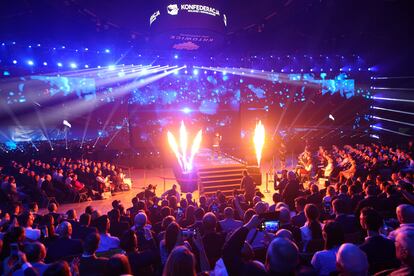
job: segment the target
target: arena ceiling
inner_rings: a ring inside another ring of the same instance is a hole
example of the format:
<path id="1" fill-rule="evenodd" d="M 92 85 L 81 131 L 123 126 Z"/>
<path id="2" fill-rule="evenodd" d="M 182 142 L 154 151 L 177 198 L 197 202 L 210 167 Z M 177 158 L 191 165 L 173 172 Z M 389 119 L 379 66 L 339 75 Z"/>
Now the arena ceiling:
<path id="1" fill-rule="evenodd" d="M 228 15 L 228 25 L 223 46 L 218 49 L 221 53 L 250 53 L 272 51 L 287 53 L 363 54 L 368 55 L 376 54 L 383 58 L 385 54 L 393 57 L 389 59 L 395 61 L 395 56 L 409 55 L 413 45 L 412 40 L 414 21 L 410 0 L 256 0 L 228 0 L 224 1 L 214 0 L 221 5 Z M 45 0 L 2 0 L 0 4 L 0 39 L 4 39 L 54 43 L 72 43 L 81 46 L 95 44 L 116 47 L 126 47 L 132 44 L 137 48 L 150 49 L 151 45 L 148 20 L 159 2 L 168 3 L 164 0 L 139 1 L 123 0 L 67 0 L 63 1 Z"/>

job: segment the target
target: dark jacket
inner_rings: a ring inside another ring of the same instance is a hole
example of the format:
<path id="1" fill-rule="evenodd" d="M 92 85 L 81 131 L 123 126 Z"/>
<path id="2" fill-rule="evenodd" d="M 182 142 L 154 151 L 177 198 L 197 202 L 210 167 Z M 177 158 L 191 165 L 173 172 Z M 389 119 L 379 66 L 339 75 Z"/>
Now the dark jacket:
<path id="1" fill-rule="evenodd" d="M 399 266 L 399 262 L 396 257 L 395 251 L 395 247 L 394 242 L 382 236 L 376 236 L 372 237 L 367 237 L 364 243 L 360 245 L 360 249 L 366 253 L 368 260 L 369 266 L 369 270 L 370 274 L 374 274 L 383 270 L 395 268 Z"/>
<path id="2" fill-rule="evenodd" d="M 93 256 L 87 257 L 83 257 L 83 255 L 80 259 L 79 266 L 79 271 L 80 275 L 89 275 L 93 276 L 104 275 L 106 274 L 108 260 L 107 258 L 97 257 L 94 254 Z"/>
<path id="3" fill-rule="evenodd" d="M 46 263 L 50 263 L 59 260 L 63 258 L 68 257 L 74 256 L 82 254 L 83 250 L 82 246 L 82 242 L 81 240 L 66 238 L 68 237 L 61 237 L 50 244 L 47 250 Z"/>

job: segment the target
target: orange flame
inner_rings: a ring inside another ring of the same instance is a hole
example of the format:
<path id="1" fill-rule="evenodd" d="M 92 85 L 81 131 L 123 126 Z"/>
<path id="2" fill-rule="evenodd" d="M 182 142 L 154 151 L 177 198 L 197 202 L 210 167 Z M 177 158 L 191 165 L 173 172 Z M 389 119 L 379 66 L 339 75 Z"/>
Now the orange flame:
<path id="1" fill-rule="evenodd" d="M 256 125 L 253 140 L 255 148 L 257 162 L 259 167 L 260 167 L 262 156 L 262 151 L 264 146 L 265 140 L 265 129 L 263 124 L 262 124 L 260 120 Z"/>
<path id="2" fill-rule="evenodd" d="M 179 132 L 180 138 L 179 145 L 178 145 L 174 136 L 170 131 L 167 132 L 167 136 L 169 144 L 171 149 L 174 153 L 181 168 L 185 172 L 190 172 L 193 167 L 193 162 L 194 158 L 198 151 L 199 151 L 202 139 L 202 132 L 203 131 L 199 130 L 193 141 L 191 148 L 190 156 L 187 156 L 188 133 L 186 128 L 183 122 L 181 122 L 180 130 Z"/>

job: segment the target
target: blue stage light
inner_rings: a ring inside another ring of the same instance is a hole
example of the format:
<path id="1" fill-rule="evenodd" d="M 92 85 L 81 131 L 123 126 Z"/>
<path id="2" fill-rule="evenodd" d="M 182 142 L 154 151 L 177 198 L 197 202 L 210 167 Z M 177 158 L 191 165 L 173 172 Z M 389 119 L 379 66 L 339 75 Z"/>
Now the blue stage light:
<path id="1" fill-rule="evenodd" d="M 41 44 L 37 44 L 37 47 L 41 47 Z"/>
<path id="2" fill-rule="evenodd" d="M 194 69 L 193 72 L 194 75 L 198 75 L 199 73 L 198 69 Z"/>
<path id="3" fill-rule="evenodd" d="M 105 49 L 105 53 L 110 53 L 110 49 Z"/>
<path id="4" fill-rule="evenodd" d="M 62 50 L 63 49 L 67 48 L 65 46 L 61 46 Z"/>
<path id="5" fill-rule="evenodd" d="M 188 114 L 192 112 L 192 110 L 188 107 L 186 107 L 181 110 L 181 111 L 186 114 Z"/>
<path id="6" fill-rule="evenodd" d="M 174 56 L 174 59 L 178 59 L 179 57 L 176 53 Z"/>
<path id="7" fill-rule="evenodd" d="M 58 62 L 57 65 L 58 67 L 62 67 L 64 65 L 60 62 Z"/>
<path id="8" fill-rule="evenodd" d="M 48 65 L 47 62 L 43 62 L 43 65 L 46 66 Z"/>
<path id="9" fill-rule="evenodd" d="M 28 60 L 27 63 L 29 66 L 33 66 L 34 64 L 35 63 L 31 60 Z"/>
<path id="10" fill-rule="evenodd" d="M 108 69 L 111 71 L 115 70 L 115 65 L 110 65 L 109 64 Z"/>
<path id="11" fill-rule="evenodd" d="M 5 43 L 3 41 L 2 46 L 5 46 Z"/>
<path id="12" fill-rule="evenodd" d="M 13 64 L 17 64 L 17 60 L 13 60 L 12 62 Z"/>
<path id="13" fill-rule="evenodd" d="M 77 68 L 77 64 L 75 63 L 70 63 L 70 68 L 75 69 Z"/>
<path id="14" fill-rule="evenodd" d="M 89 68 L 89 65 L 87 64 L 84 65 L 85 68 Z"/>

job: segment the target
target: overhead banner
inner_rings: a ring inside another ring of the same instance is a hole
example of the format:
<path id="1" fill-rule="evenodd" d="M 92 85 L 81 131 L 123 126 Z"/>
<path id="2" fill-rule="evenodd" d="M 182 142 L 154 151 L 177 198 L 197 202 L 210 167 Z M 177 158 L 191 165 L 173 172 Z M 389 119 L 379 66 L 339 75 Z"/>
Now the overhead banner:
<path id="1" fill-rule="evenodd" d="M 171 48 L 179 50 L 195 50 L 214 47 L 220 44 L 223 40 L 226 31 L 228 19 L 224 12 L 216 2 L 213 6 L 209 1 L 194 0 L 188 3 L 164 3 L 159 5 L 159 8 L 152 13 L 149 18 L 149 23 L 152 40 L 155 46 L 163 48 Z"/>

